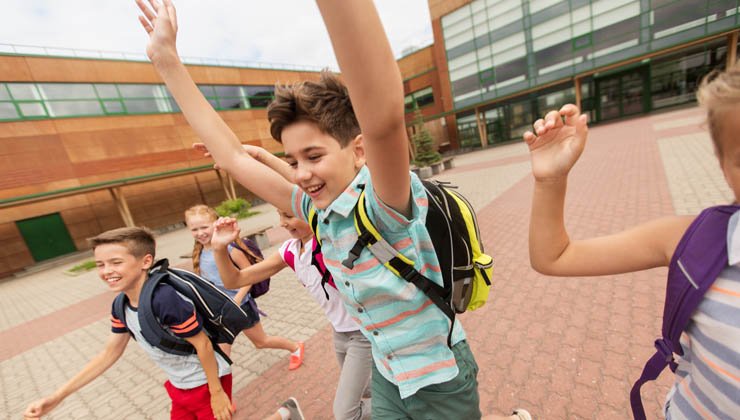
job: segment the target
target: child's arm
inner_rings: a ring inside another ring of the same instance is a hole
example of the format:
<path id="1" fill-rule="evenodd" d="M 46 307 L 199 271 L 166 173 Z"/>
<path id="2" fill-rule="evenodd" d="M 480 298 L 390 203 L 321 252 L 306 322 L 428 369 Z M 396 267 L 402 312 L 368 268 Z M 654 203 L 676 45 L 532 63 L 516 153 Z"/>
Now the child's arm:
<path id="1" fill-rule="evenodd" d="M 331 40 L 343 78 L 346 82 L 350 95 L 352 104 L 360 126 L 366 153 L 366 159 L 371 175 L 375 192 L 382 201 L 401 213 L 408 216 L 410 211 L 410 189 L 408 141 L 404 117 L 404 94 L 401 76 L 379 17 L 371 0 L 317 0 L 318 4 Z"/>
<path id="2" fill-rule="evenodd" d="M 688 217 L 669 217 L 652 221 L 613 235 L 576 241 L 571 241 L 565 228 L 564 219 L 564 204 L 568 173 L 578 159 L 584 148 L 587 136 L 586 116 L 574 105 L 566 105 L 559 111 L 552 111 L 534 123 L 535 133 L 526 132 L 524 138 L 530 149 L 533 173 L 535 181 L 531 215 L 529 240 L 530 260 L 533 268 L 543 274 L 566 276 L 602 275 L 636 271 L 669 264 L 673 251 L 692 218 Z"/>
<path id="3" fill-rule="evenodd" d="M 273 254 L 257 264 L 252 264 L 244 267 L 239 270 L 229 261 L 227 246 L 239 237 L 239 229 L 237 221 L 232 218 L 221 218 L 214 224 L 214 234 L 211 241 L 214 253 L 214 258 L 216 262 L 222 281 L 227 288 L 250 286 L 263 280 L 275 274 L 287 266 L 278 253 Z"/>
<path id="4" fill-rule="evenodd" d="M 170 0 L 164 0 L 164 4 L 154 1 L 150 2 L 156 10 L 152 11 L 142 0 L 135 0 L 144 15 L 138 18 L 149 36 L 147 54 L 180 107 L 189 124 L 205 144 L 217 163 L 240 183 L 260 197 L 279 208 L 287 211 L 291 209 L 291 197 L 293 185 L 276 173 L 258 162 L 242 149 L 241 144 L 235 134 L 206 100 L 193 81 L 177 54 L 176 45 L 177 20 L 174 6 Z"/>
<path id="5" fill-rule="evenodd" d="M 244 254 L 240 251 L 236 249 L 232 249 L 229 253 L 232 262 L 233 260 L 232 267 L 235 263 L 239 269 L 251 266 L 250 262 Z M 251 288 L 251 284 L 240 288 L 234 298 L 235 301 L 240 304 L 244 298 Z M 228 244 L 227 246 L 227 252 L 228 250 Z"/>
<path id="6" fill-rule="evenodd" d="M 208 387 L 211 397 L 211 408 L 216 419 L 231 419 L 231 403 L 228 396 L 221 385 L 217 361 L 215 355 L 212 343 L 203 330 L 191 337 L 184 337 L 184 339 L 194 347 L 206 375 Z"/>
<path id="7" fill-rule="evenodd" d="M 124 352 L 130 336 L 128 333 L 112 333 L 108 340 L 104 349 L 98 354 L 80 371 L 66 383 L 60 387 L 52 394 L 36 401 L 30 404 L 26 409 L 23 415 L 30 418 L 37 418 L 49 413 L 52 410 L 67 397 L 92 381 L 98 377 L 114 364 Z"/>
<path id="8" fill-rule="evenodd" d="M 272 169 L 276 172 L 280 174 L 283 178 L 292 183 L 294 178 L 294 169 L 284 160 L 274 155 L 263 148 L 258 146 L 244 144 L 242 148 L 253 158 Z M 205 157 L 210 157 L 211 155 L 204 143 L 193 143 L 193 148 L 198 151 L 203 153 Z M 219 164 L 214 164 L 214 169 L 220 169 Z"/>

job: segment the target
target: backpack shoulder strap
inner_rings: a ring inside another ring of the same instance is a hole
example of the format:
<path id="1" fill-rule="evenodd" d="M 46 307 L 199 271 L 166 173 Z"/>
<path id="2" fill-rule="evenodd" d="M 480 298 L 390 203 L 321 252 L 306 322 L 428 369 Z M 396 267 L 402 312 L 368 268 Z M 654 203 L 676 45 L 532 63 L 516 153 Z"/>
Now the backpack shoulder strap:
<path id="1" fill-rule="evenodd" d="M 319 246 L 321 245 L 320 233 L 318 227 L 318 218 L 317 213 L 315 208 L 312 204 L 309 209 L 308 218 L 308 222 L 310 226 L 316 240 Z"/>
<path id="2" fill-rule="evenodd" d="M 295 255 L 290 249 L 290 248 L 295 242 L 294 240 L 290 240 L 290 243 L 286 245 L 286 246 L 283 252 L 282 257 L 284 261 L 289 267 L 295 271 Z"/>
<path id="3" fill-rule="evenodd" d="M 116 317 L 128 328 L 126 324 L 126 313 L 125 308 L 128 301 L 128 297 L 122 292 L 115 297 L 113 304 L 113 315 Z M 135 337 L 129 329 L 129 333 L 135 340 Z"/>
<path id="4" fill-rule="evenodd" d="M 681 333 L 686 329 L 692 315 L 704 297 L 705 293 L 728 263 L 726 235 L 729 219 L 736 211 L 740 210 L 740 206 L 719 206 L 706 209 L 699 214 L 686 231 L 677 246 L 672 257 L 669 268 L 663 319 L 662 337 L 655 341 L 656 353 L 646 362 L 641 376 L 635 383 L 630 393 L 630 400 L 634 418 L 640 420 L 646 418 L 640 395 L 640 387 L 648 381 L 655 380 L 668 365 L 675 371 L 676 365 L 673 359 L 673 352 L 682 356 L 683 352 L 679 342 Z"/>
<path id="5" fill-rule="evenodd" d="M 159 321 L 154 313 L 153 306 L 153 298 L 154 292 L 160 283 L 164 282 L 168 274 L 168 262 L 165 260 L 159 262 L 150 270 L 148 279 L 145 281 L 139 296 L 139 306 L 137 312 L 142 335 L 146 340 L 151 345 L 169 353 L 185 355 L 194 353 L 194 348 L 187 341 L 178 338 L 166 331 Z"/>
<path id="6" fill-rule="evenodd" d="M 358 239 L 350 251 L 348 256 L 341 264 L 352 270 L 355 262 L 359 257 L 363 248 L 367 248 L 378 260 L 382 264 L 397 276 L 413 284 L 429 298 L 450 320 L 450 332 L 448 336 L 448 346 L 451 346 L 451 338 L 455 317 L 455 313 L 448 301 L 449 293 L 445 292 L 444 288 L 424 276 L 414 268 L 414 262 L 399 252 L 383 238 L 368 216 L 366 205 L 364 188 L 361 192 L 354 210 L 354 218 Z"/>

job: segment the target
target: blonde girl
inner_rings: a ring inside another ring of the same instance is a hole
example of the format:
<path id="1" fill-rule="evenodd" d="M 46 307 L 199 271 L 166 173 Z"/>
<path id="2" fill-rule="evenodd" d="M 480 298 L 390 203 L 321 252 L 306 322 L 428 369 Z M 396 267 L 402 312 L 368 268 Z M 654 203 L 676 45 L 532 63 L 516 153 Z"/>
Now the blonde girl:
<path id="1" fill-rule="evenodd" d="M 210 207 L 205 205 L 197 205 L 185 210 L 185 221 L 188 228 L 195 241 L 192 255 L 194 272 L 209 280 L 239 303 L 253 322 L 251 326 L 242 331 L 257 349 L 268 348 L 283 349 L 291 352 L 289 367 L 290 371 L 301 366 L 303 360 L 304 346 L 302 342 L 295 342 L 286 338 L 266 335 L 261 325 L 260 317 L 256 303 L 249 293 L 250 286 L 243 287 L 237 290 L 229 289 L 225 287 L 215 263 L 211 241 L 213 234 L 214 224 L 218 218 L 217 213 Z M 249 261 L 243 253 L 230 246 L 229 253 L 232 260 L 240 270 L 251 265 Z M 221 344 L 225 354 L 230 355 L 231 344 Z"/>

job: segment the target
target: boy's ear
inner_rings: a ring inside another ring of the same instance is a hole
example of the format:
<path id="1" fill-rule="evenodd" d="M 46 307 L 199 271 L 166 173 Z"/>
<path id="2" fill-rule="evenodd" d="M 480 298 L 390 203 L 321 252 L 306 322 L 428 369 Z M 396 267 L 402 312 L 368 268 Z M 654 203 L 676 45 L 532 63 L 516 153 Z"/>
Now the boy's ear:
<path id="1" fill-rule="evenodd" d="M 146 254 L 142 259 L 142 263 L 143 267 L 142 268 L 147 271 L 152 267 L 154 261 L 154 257 L 150 254 Z"/>
<path id="2" fill-rule="evenodd" d="M 352 148 L 354 159 L 355 168 L 358 169 L 365 165 L 365 154 L 364 143 L 362 134 L 360 134 L 351 141 L 350 145 Z"/>

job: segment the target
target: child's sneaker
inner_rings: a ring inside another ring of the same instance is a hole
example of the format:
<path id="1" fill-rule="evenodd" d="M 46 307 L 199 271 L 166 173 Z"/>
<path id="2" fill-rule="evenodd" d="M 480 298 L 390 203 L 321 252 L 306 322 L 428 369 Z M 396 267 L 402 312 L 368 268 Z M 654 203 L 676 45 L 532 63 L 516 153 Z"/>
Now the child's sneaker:
<path id="1" fill-rule="evenodd" d="M 290 397 L 290 398 L 281 404 L 279 411 L 284 419 L 286 419 L 283 415 L 287 409 L 288 415 L 287 419 L 292 420 L 304 420 L 303 414 L 297 401 L 294 397 Z"/>
<path id="2" fill-rule="evenodd" d="M 301 366 L 304 358 L 304 342 L 298 342 L 298 349 L 290 354 L 290 359 L 289 366 L 289 370 L 294 370 Z"/>
<path id="3" fill-rule="evenodd" d="M 528 411 L 524 409 L 518 408 L 513 411 L 512 415 L 517 417 L 520 420 L 532 420 L 532 416 L 531 415 Z"/>

